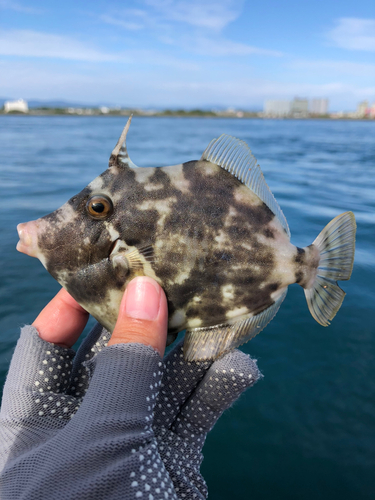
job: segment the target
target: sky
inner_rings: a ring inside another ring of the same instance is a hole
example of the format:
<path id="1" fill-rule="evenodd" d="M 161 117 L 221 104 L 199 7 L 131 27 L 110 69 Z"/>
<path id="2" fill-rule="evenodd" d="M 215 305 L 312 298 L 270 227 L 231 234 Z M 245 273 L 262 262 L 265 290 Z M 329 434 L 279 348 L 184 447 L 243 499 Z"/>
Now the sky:
<path id="1" fill-rule="evenodd" d="M 311 2 L 298 0 L 257 0 L 126 0 L 54 1 L 0 0 L 0 97 L 51 100 L 63 100 L 85 104 L 151 108 L 202 108 L 231 107 L 245 109 L 262 109 L 265 99 L 329 98 L 330 111 L 353 111 L 361 100 L 375 101 L 375 0 L 315 0 Z"/>

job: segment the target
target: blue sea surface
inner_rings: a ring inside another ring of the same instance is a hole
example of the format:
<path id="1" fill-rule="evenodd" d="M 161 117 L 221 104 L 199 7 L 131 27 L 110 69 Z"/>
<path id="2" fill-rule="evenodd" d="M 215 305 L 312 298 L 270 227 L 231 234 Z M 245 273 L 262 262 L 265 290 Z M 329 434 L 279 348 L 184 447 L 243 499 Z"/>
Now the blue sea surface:
<path id="1" fill-rule="evenodd" d="M 328 328 L 321 327 L 309 314 L 303 291 L 298 285 L 292 285 L 276 317 L 263 332 L 241 348 L 257 359 L 264 377 L 224 414 L 208 437 L 204 449 L 203 474 L 208 484 L 210 498 L 216 500 L 268 499 L 277 500 L 375 499 L 375 161 L 375 122 L 172 118 L 135 118 L 132 122 L 128 138 L 128 148 L 131 159 L 139 166 L 166 166 L 199 158 L 211 139 L 225 132 L 246 141 L 257 158 L 267 181 L 289 223 L 293 243 L 301 247 L 310 244 L 329 221 L 341 212 L 353 210 L 358 224 L 355 262 L 351 281 L 340 283 L 347 295 L 339 312 Z M 31 322 L 60 287 L 37 260 L 16 252 L 16 224 L 40 217 L 56 209 L 107 168 L 108 159 L 125 123 L 123 117 L 66 117 L 0 116 L 0 179 L 2 192 L 0 226 L 1 265 L 0 270 L 0 383 L 2 387 L 21 325 Z"/>

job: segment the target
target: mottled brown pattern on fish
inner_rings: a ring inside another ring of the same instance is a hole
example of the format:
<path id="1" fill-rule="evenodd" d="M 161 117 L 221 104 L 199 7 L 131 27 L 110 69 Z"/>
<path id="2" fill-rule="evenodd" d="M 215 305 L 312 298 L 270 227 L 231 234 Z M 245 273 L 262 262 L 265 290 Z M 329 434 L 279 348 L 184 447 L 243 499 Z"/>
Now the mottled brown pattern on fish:
<path id="1" fill-rule="evenodd" d="M 294 259 L 297 264 L 303 264 L 303 263 L 305 259 L 305 251 L 303 248 L 297 247 L 296 246 L 297 254 Z"/>
<path id="2" fill-rule="evenodd" d="M 265 283 L 272 269 L 273 259 L 273 252 L 260 244 L 255 237 L 256 232 L 275 216 L 264 204 L 254 207 L 236 201 L 234 192 L 241 185 L 234 177 L 215 166 L 216 171 L 214 175 L 205 176 L 205 162 L 190 162 L 183 165 L 183 171 L 191 186 L 190 193 L 175 193 L 177 200 L 173 207 L 171 214 L 167 217 L 161 234 L 166 252 L 154 265 L 155 272 L 164 282 L 168 297 L 173 306 L 171 311 L 185 309 L 187 319 L 200 318 L 202 326 L 208 326 L 227 321 L 226 312 L 233 309 L 245 307 L 249 313 L 261 311 L 273 303 L 267 285 L 261 290 L 260 285 Z M 214 241 L 218 233 L 224 226 L 231 206 L 237 214 L 233 219 L 231 226 L 227 228 L 228 240 L 225 251 Z M 223 305 L 220 288 L 229 284 L 234 286 L 233 300 Z M 181 246 L 180 252 L 176 252 L 175 245 L 168 245 L 168 239 L 172 242 L 176 236 Z M 255 249 L 252 253 L 240 246 L 241 241 L 245 241 Z M 176 282 L 184 269 L 184 265 L 188 275 L 181 284 Z M 196 247 L 197 255 L 194 260 L 188 257 Z M 199 297 L 199 302 L 193 302 L 194 297 Z M 168 183 L 168 175 L 163 181 Z"/>
<path id="3" fill-rule="evenodd" d="M 304 287 L 311 283 L 313 277 L 315 278 L 319 261 L 319 253 L 317 249 L 314 245 L 309 245 L 308 247 L 302 248 L 296 247 L 297 252 L 294 259 L 295 265 L 295 273 L 296 283 L 297 283 Z"/>
<path id="4" fill-rule="evenodd" d="M 263 234 L 268 238 L 274 238 L 275 236 L 274 231 L 271 229 L 267 227 L 265 229 L 264 227 Z"/>
<path id="5" fill-rule="evenodd" d="M 78 226 L 51 224 L 52 232 L 41 237 L 40 247 L 45 249 L 48 269 L 55 278 L 61 272 L 65 271 L 66 287 L 79 302 L 105 305 L 111 290 L 122 290 L 124 279 L 119 279 L 108 258 L 113 238 L 106 227 L 110 226 L 129 247 L 149 244 L 153 246 L 152 268 L 167 294 L 170 317 L 176 310 L 186 318 L 171 326 L 171 330 L 181 330 L 190 321 L 198 321 L 200 326 L 210 326 L 234 320 L 229 314 L 258 314 L 274 302 L 271 296 L 280 286 L 274 275 L 275 263 L 275 247 L 260 240 L 259 234 L 274 244 L 275 228 L 268 225 L 275 219 L 272 211 L 233 176 L 218 166 L 205 161 L 192 161 L 182 165 L 181 174 L 184 179 L 172 180 L 172 167 L 145 169 L 137 177 L 148 174 L 146 182 L 138 182 L 135 170 L 117 164 L 99 176 L 104 188 L 97 190 L 111 197 L 114 202 L 113 214 L 104 221 L 89 219 L 85 206 L 93 191 L 88 187 L 67 202 L 77 214 Z M 223 298 L 223 289 L 232 286 L 229 296 Z M 76 243 L 72 245 L 72 230 L 76 232 Z M 184 190 L 176 187 L 184 180 Z M 70 245 L 64 247 L 64 241 L 70 241 Z M 49 220 L 53 221 L 54 213 Z"/>

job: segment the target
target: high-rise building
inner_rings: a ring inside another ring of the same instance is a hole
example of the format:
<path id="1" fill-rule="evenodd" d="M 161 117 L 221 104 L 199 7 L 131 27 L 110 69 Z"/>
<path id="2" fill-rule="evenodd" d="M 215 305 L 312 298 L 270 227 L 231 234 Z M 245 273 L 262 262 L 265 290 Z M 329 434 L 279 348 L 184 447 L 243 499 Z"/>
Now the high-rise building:
<path id="1" fill-rule="evenodd" d="M 356 113 L 358 117 L 365 117 L 368 112 L 368 109 L 369 105 L 368 101 L 363 101 L 359 103 L 357 107 L 357 111 Z"/>
<path id="2" fill-rule="evenodd" d="M 326 115 L 328 112 L 328 107 L 329 103 L 328 99 L 318 98 L 316 98 L 311 100 L 310 109 L 310 113 L 316 115 Z"/>
<path id="3" fill-rule="evenodd" d="M 301 99 L 296 97 L 291 103 L 291 105 L 290 112 L 293 117 L 306 117 L 308 114 L 308 100 L 306 99 Z"/>
<path id="4" fill-rule="evenodd" d="M 290 111 L 290 101 L 280 100 L 266 100 L 264 106 L 264 111 L 265 115 L 270 116 L 281 117 L 289 115 Z"/>

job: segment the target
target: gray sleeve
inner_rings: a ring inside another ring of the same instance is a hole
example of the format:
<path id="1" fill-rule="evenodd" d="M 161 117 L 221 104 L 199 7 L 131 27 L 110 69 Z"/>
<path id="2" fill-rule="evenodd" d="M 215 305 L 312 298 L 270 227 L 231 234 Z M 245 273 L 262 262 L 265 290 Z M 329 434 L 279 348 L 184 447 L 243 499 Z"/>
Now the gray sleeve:
<path id="1" fill-rule="evenodd" d="M 235 350 L 218 359 L 214 362 L 187 362 L 183 356 L 183 343 L 179 343 L 164 359 L 165 367 L 160 391 L 154 414 L 154 430 L 159 446 L 160 455 L 175 487 L 176 492 L 179 498 L 202 500 L 208 495 L 206 483 L 200 473 L 200 467 L 203 457 L 201 452 L 207 435 L 223 412 L 233 404 L 245 390 L 255 384 L 262 376 L 255 361 L 239 350 Z"/>
<path id="2" fill-rule="evenodd" d="M 0 418 L 0 452 L 3 462 L 3 468 L 0 474 L 0 496 L 1 500 L 20 499 L 34 500 L 55 499 L 119 499 L 124 500 L 136 498 L 152 500 L 177 498 L 172 483 L 160 457 L 152 425 L 153 408 L 160 389 L 163 366 L 161 358 L 152 348 L 138 344 L 117 345 L 105 348 L 87 363 L 91 379 L 88 389 L 82 401 L 68 393 L 63 387 L 69 385 L 69 379 L 74 353 L 41 340 L 32 327 L 25 327 L 12 361 L 6 384 Z"/>
<path id="3" fill-rule="evenodd" d="M 249 387 L 261 377 L 255 361 L 237 349 L 214 362 L 186 362 L 183 357 L 183 343 L 176 345 L 163 361 L 153 349 L 140 344 L 124 344 L 108 347 L 109 333 L 98 324 L 83 342 L 77 353 L 42 341 L 33 327 L 24 327 L 12 361 L 5 388 L 0 417 L 0 499 L 5 500 L 116 499 L 129 500 L 135 498 L 150 500 L 172 499 L 203 500 L 207 497 L 207 488 L 199 470 L 203 456 L 201 452 L 207 434 L 221 414 Z"/>

